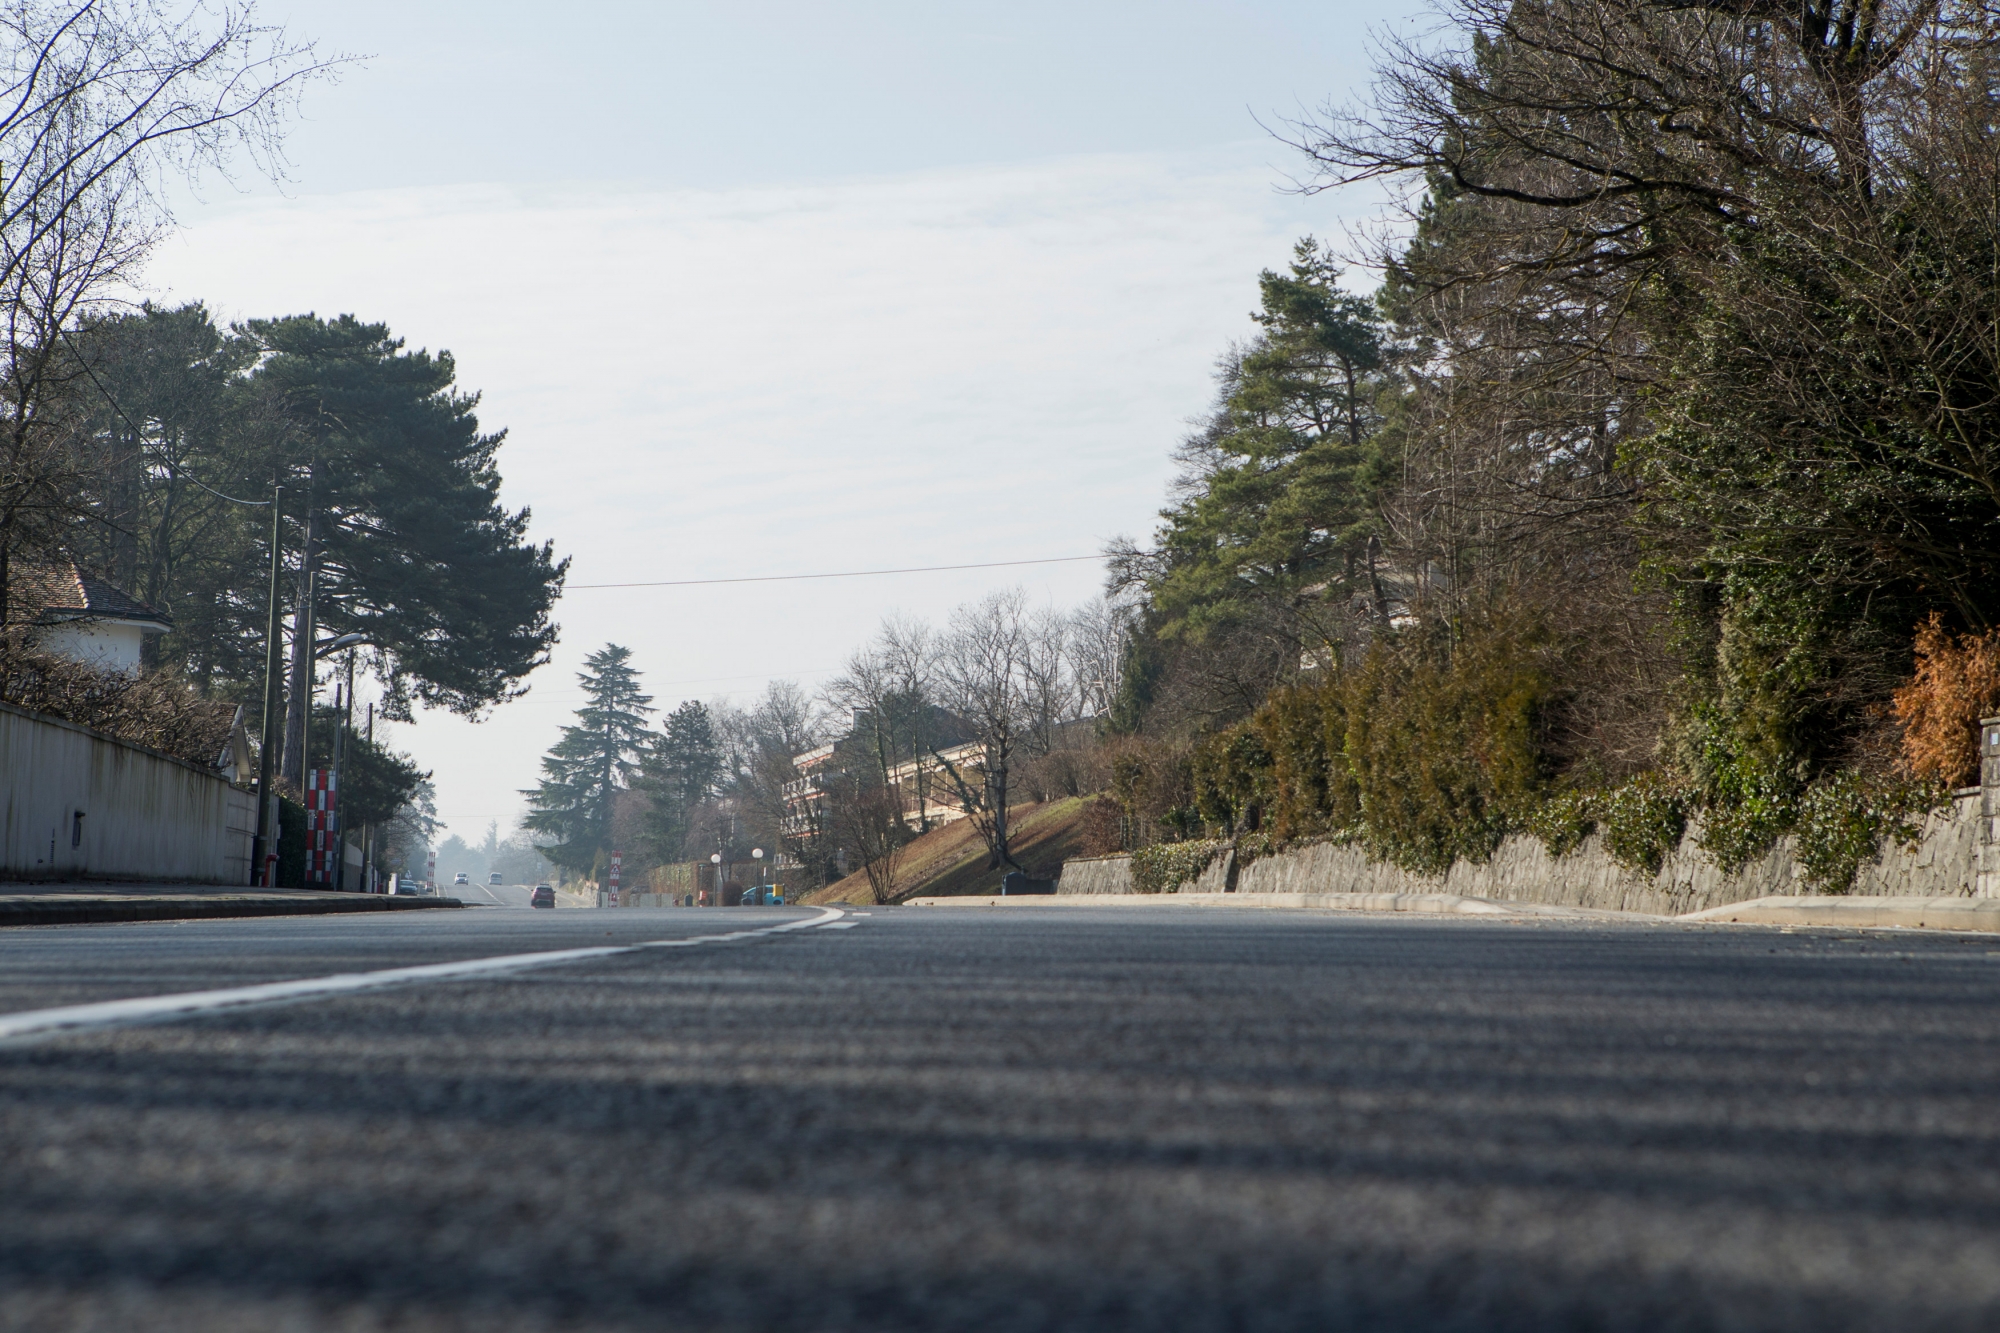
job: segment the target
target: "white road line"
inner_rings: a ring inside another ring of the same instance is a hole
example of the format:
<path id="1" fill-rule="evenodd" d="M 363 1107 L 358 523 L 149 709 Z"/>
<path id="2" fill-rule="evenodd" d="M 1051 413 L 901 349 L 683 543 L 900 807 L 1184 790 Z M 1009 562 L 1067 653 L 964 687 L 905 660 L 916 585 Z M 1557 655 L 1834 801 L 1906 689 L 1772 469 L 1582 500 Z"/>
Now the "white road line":
<path id="1" fill-rule="evenodd" d="M 647 941 L 636 945 L 592 947 L 518 954 L 167 995 L 135 998 L 0 1014 L 0 1042 L 12 1044 L 88 1030 L 167 1021 L 199 1013 L 430 982 L 494 975 L 662 948 L 677 948 L 741 940 L 835 924 L 845 914 L 838 908 L 820 908 L 818 917 L 761 928 L 713 935 Z"/>

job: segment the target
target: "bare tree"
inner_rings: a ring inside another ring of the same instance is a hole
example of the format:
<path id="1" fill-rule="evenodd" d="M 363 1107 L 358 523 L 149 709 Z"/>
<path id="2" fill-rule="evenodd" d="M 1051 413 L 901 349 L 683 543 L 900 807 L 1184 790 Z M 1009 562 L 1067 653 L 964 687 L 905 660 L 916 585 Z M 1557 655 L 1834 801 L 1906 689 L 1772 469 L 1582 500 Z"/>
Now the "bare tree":
<path id="1" fill-rule="evenodd" d="M 928 831 L 936 769 L 934 752 L 945 739 L 934 682 L 938 637 L 929 624 L 897 614 L 884 620 L 874 640 L 852 654 L 844 672 L 827 685 L 825 698 L 833 708 L 851 713 L 856 733 L 870 749 L 881 783 L 894 789 L 915 816 L 919 832 Z"/>
<path id="2" fill-rule="evenodd" d="M 977 788 L 969 776 L 937 750 L 932 752 L 989 849 L 988 870 L 1009 866 L 1019 870 L 1009 848 L 1010 772 L 1023 745 L 1030 742 L 1034 721 L 1030 672 L 1035 651 L 1025 593 L 1019 588 L 991 594 L 978 602 L 960 606 L 952 613 L 936 658 L 936 687 L 945 706 L 966 720 L 983 750 L 983 768 Z"/>
<path id="3" fill-rule="evenodd" d="M 840 674 L 825 685 L 824 698 L 830 709 L 848 714 L 854 733 L 864 737 L 875 762 L 878 779 L 886 785 L 896 760 L 896 744 L 890 722 L 890 701 L 895 690 L 895 668 L 875 642 L 853 651 Z"/>
<path id="4" fill-rule="evenodd" d="M 901 863 L 911 836 L 903 818 L 902 803 L 894 789 L 872 780 L 870 775 L 847 773 L 831 784 L 829 790 L 829 820 L 833 834 L 859 855 L 876 904 L 887 904 L 895 901 Z"/>
<path id="5" fill-rule="evenodd" d="M 89 373 L 68 338 L 79 322 L 101 313 L 137 279 L 139 266 L 169 224 L 168 187 L 207 170 L 225 173 L 240 154 L 268 175 L 280 174 L 279 129 L 304 80 L 330 68 L 281 31 L 256 24 L 252 4 L 229 1 L 179 12 L 158 0 L 11 0 L 0 11 L 0 318 L 6 341 L 0 364 L 0 617 L 4 617 L 11 559 L 56 545 L 100 461 L 87 446 L 76 401 Z"/>
<path id="6" fill-rule="evenodd" d="M 824 713 L 808 693 L 793 680 L 773 680 L 768 683 L 764 694 L 751 710 L 751 728 L 761 748 L 777 751 L 787 756 L 799 754 L 819 744 L 825 721 Z"/>
<path id="7" fill-rule="evenodd" d="M 1070 616 L 1045 607 L 1028 614 L 1021 625 L 1019 670 L 1026 723 L 1023 739 L 1030 756 L 1046 755 L 1057 747 L 1062 727 L 1078 718 L 1081 698 L 1068 654 L 1072 630 Z"/>
<path id="8" fill-rule="evenodd" d="M 1106 594 L 1079 607 L 1070 618 L 1065 647 L 1081 716 L 1098 717 L 1108 714 L 1119 692 L 1126 651 L 1132 632 L 1135 612 L 1131 605 Z"/>

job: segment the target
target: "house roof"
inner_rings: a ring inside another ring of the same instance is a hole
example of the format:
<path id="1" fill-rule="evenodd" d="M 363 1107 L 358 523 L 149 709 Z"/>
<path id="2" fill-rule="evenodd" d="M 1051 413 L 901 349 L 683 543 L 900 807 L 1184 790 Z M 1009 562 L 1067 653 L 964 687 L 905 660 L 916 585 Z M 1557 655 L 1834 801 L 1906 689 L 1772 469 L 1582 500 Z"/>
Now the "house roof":
<path id="1" fill-rule="evenodd" d="M 48 624 L 81 619 L 102 619 L 149 623 L 163 630 L 172 629 L 172 618 L 105 580 L 85 572 L 71 560 L 47 564 L 17 563 L 10 568 L 8 584 L 9 620 Z"/>

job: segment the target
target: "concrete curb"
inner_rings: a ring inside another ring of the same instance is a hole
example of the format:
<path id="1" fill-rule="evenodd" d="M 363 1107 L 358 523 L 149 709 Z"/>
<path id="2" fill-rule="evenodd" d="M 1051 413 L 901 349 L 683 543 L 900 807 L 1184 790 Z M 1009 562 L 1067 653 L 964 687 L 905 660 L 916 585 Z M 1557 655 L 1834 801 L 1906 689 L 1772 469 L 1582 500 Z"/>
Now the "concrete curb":
<path id="1" fill-rule="evenodd" d="M 333 893 L 308 895 L 292 894 L 89 895 L 85 894 L 0 895 L 0 928 L 74 924 L 310 915 L 461 908 L 466 905 L 458 899 Z"/>
<path id="2" fill-rule="evenodd" d="M 944 897 L 913 899 L 905 905 L 918 907 L 1149 906 L 1331 910 L 1382 913 L 1456 914 L 1495 917 L 1588 920 L 1622 920 L 1653 923 L 1730 924 L 1919 929 L 2000 933 L 2000 898 L 1884 897 L 1770 896 L 1674 917 L 1633 912 L 1485 899 L 1449 894 L 1285 893 L 1198 893 L 1155 895 L 1071 895 L 1000 897 Z"/>
<path id="3" fill-rule="evenodd" d="M 1508 917 L 1538 917 L 1576 919 L 1622 919 L 1656 921 L 1664 918 L 1622 911 L 1482 899 L 1450 894 L 1265 893 L 1178 893 L 1162 895 L 1116 895 L 1106 894 L 940 897 L 911 899 L 904 905 L 917 907 L 1142 906 L 1176 905 L 1197 907 L 1330 910 L 1389 913 L 1457 914 Z"/>
<path id="4" fill-rule="evenodd" d="M 1720 923 L 1871 928 L 1902 928 L 1957 931 L 2000 932 L 2000 899 L 1959 897 L 1856 897 L 1773 896 L 1744 901 L 1670 919 L 1690 923 L 1711 924 Z"/>

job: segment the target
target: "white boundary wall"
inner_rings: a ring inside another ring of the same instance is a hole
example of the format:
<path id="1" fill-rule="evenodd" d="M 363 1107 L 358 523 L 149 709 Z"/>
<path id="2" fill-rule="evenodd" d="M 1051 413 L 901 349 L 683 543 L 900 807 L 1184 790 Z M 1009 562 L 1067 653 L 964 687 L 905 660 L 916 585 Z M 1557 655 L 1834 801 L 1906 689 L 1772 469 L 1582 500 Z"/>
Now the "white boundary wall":
<path id="1" fill-rule="evenodd" d="M 190 763 L 59 720 L 0 703 L 0 879 L 62 880 L 87 878 L 248 885 L 255 796 Z"/>

